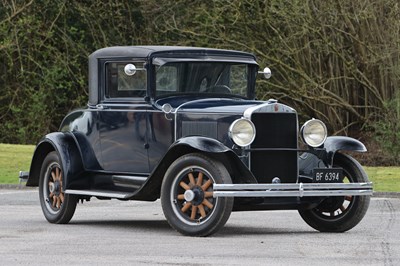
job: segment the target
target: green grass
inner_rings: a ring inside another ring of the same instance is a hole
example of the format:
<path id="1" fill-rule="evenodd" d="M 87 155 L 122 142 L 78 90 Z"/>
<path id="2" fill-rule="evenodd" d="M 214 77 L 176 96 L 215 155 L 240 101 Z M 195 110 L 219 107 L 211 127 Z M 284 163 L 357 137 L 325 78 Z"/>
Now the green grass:
<path id="1" fill-rule="evenodd" d="M 368 175 L 370 180 L 374 183 L 374 191 L 383 192 L 400 192 L 400 167 L 365 167 L 365 169 Z"/>
<path id="2" fill-rule="evenodd" d="M 33 153 L 35 147 L 32 145 L 20 145 L 0 144 L 0 184 L 15 184 L 19 183 L 18 176 L 19 171 L 29 171 L 30 164 Z M 400 192 L 400 167 L 364 167 L 370 179 L 374 184 L 374 191 L 385 192 Z"/>
<path id="3" fill-rule="evenodd" d="M 0 144 L 0 184 L 14 184 L 19 183 L 18 175 L 20 171 L 29 171 L 30 164 L 35 146 L 31 145 L 20 145 Z"/>

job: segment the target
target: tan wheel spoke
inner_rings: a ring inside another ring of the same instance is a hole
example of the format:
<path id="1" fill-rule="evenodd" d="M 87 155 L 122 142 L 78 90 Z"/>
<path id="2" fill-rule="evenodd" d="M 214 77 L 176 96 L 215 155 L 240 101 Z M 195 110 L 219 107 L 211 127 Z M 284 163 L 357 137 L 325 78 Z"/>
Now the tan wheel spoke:
<path id="1" fill-rule="evenodd" d="M 61 201 L 60 197 L 57 197 L 57 202 L 56 207 L 59 209 L 61 205 Z"/>
<path id="2" fill-rule="evenodd" d="M 62 172 L 60 172 L 59 179 L 60 183 L 62 180 Z"/>
<path id="3" fill-rule="evenodd" d="M 187 202 L 181 209 L 182 212 L 186 212 L 192 205 L 192 203 L 191 202 Z"/>
<path id="4" fill-rule="evenodd" d="M 352 200 L 352 196 L 345 196 L 345 200 L 350 201 Z"/>
<path id="5" fill-rule="evenodd" d="M 204 191 L 208 189 L 212 184 L 212 180 L 210 178 L 205 184 L 200 187 L 204 190 Z"/>
<path id="6" fill-rule="evenodd" d="M 197 186 L 201 186 L 203 181 L 203 173 L 201 172 L 199 172 L 197 182 L 196 184 Z"/>
<path id="7" fill-rule="evenodd" d="M 60 177 L 59 174 L 59 169 L 60 168 L 56 167 L 56 178 L 58 181 Z"/>
<path id="8" fill-rule="evenodd" d="M 59 198 L 60 196 L 61 203 L 65 202 L 64 201 L 64 194 L 62 193 L 60 193 Z"/>
<path id="9" fill-rule="evenodd" d="M 208 191 L 204 192 L 204 197 L 207 198 L 213 197 L 213 191 Z"/>
<path id="10" fill-rule="evenodd" d="M 197 212 L 197 206 L 193 206 L 191 212 L 191 214 L 190 219 L 193 220 L 194 220 Z"/>
<path id="11" fill-rule="evenodd" d="M 56 181 L 56 175 L 54 171 L 53 172 L 52 170 L 51 175 L 53 179 L 53 181 Z"/>
<path id="12" fill-rule="evenodd" d="M 179 194 L 177 197 L 178 200 L 184 200 L 184 194 Z"/>
<path id="13" fill-rule="evenodd" d="M 204 207 L 201 203 L 199 206 L 198 204 L 198 208 L 200 212 L 202 218 L 205 218 L 206 217 L 206 213 L 204 209 Z"/>
<path id="14" fill-rule="evenodd" d="M 210 209 L 214 208 L 213 207 L 213 204 L 211 203 L 206 199 L 204 199 L 202 203 L 202 204 L 206 206 Z"/>
<path id="15" fill-rule="evenodd" d="M 49 194 L 49 198 L 53 198 L 54 194 L 52 192 Z"/>
<path id="16" fill-rule="evenodd" d="M 188 175 L 191 187 L 192 186 L 194 186 L 196 184 L 195 179 L 193 175 L 193 173 L 189 173 Z"/>
<path id="17" fill-rule="evenodd" d="M 56 201 L 57 197 L 54 195 L 52 199 L 53 203 L 52 201 L 52 206 L 55 207 L 56 205 Z"/>
<path id="18" fill-rule="evenodd" d="M 190 190 L 190 186 L 185 183 L 182 181 L 180 182 L 180 186 L 186 190 Z"/>

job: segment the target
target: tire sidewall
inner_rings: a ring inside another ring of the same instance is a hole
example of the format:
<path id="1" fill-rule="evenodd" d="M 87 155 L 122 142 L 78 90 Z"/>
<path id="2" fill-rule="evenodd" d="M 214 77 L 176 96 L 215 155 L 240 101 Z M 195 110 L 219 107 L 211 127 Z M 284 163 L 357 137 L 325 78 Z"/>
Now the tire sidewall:
<path id="1" fill-rule="evenodd" d="M 48 177 L 47 177 L 49 169 L 52 165 L 56 165 L 60 168 L 62 173 L 64 173 L 61 164 L 59 157 L 57 152 L 53 151 L 48 154 L 43 161 L 40 173 L 39 186 L 39 199 L 43 213 L 46 219 L 51 223 L 68 223 L 74 214 L 77 202 L 77 198 L 73 195 L 64 194 L 64 201 L 58 211 L 49 210 L 50 207 L 46 201 L 46 197 L 44 194 L 48 195 L 48 189 L 45 182 L 48 182 Z"/>
<path id="2" fill-rule="evenodd" d="M 343 232 L 349 230 L 358 224 L 364 216 L 369 206 L 370 196 L 353 196 L 354 198 L 348 207 L 349 209 L 342 215 L 340 215 L 336 218 L 325 218 L 317 213 L 315 209 L 307 210 L 298 210 L 305 222 L 315 229 L 325 232 Z M 353 182 L 368 182 L 368 178 L 367 175 L 360 164 L 353 158 L 345 154 L 337 153 L 334 159 L 334 167 L 340 167 L 351 176 Z"/>

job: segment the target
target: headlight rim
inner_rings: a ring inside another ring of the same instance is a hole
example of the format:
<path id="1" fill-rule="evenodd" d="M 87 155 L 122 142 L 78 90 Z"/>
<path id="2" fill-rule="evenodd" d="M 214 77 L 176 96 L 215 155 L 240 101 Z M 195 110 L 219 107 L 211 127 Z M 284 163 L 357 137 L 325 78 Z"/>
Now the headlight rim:
<path id="1" fill-rule="evenodd" d="M 256 129 L 254 123 L 249 119 L 243 117 L 233 121 L 229 127 L 228 131 L 228 135 L 234 144 L 242 148 L 248 147 L 250 145 L 254 142 L 256 135 Z M 234 126 L 241 121 L 245 121 L 251 126 L 253 133 L 251 140 L 246 143 L 246 145 L 238 144 L 235 140 L 235 139 L 233 131 Z"/>
<path id="2" fill-rule="evenodd" d="M 327 128 L 325 124 L 325 123 L 318 119 L 314 119 L 314 118 L 305 122 L 301 128 L 300 133 L 301 131 L 301 138 L 305 144 L 313 148 L 317 148 L 322 146 L 325 142 L 328 136 Z M 312 144 L 308 143 L 305 136 L 304 135 L 304 130 L 308 125 L 309 127 L 310 123 L 318 123 L 323 126 L 324 132 L 324 137 L 322 141 L 317 145 L 318 144 Z"/>

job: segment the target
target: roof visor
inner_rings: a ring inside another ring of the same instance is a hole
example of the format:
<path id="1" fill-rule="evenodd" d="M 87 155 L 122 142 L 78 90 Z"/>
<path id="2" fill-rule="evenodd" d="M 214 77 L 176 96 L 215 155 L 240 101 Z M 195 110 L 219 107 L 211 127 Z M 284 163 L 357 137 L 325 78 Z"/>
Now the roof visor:
<path id="1" fill-rule="evenodd" d="M 153 58 L 152 63 L 155 65 L 161 66 L 167 63 L 186 62 L 217 62 L 236 63 L 251 64 L 258 65 L 256 61 L 253 58 L 239 57 L 217 56 L 203 56 L 199 57 L 195 57 L 187 58 L 188 57 L 177 58 L 157 57 Z"/>

